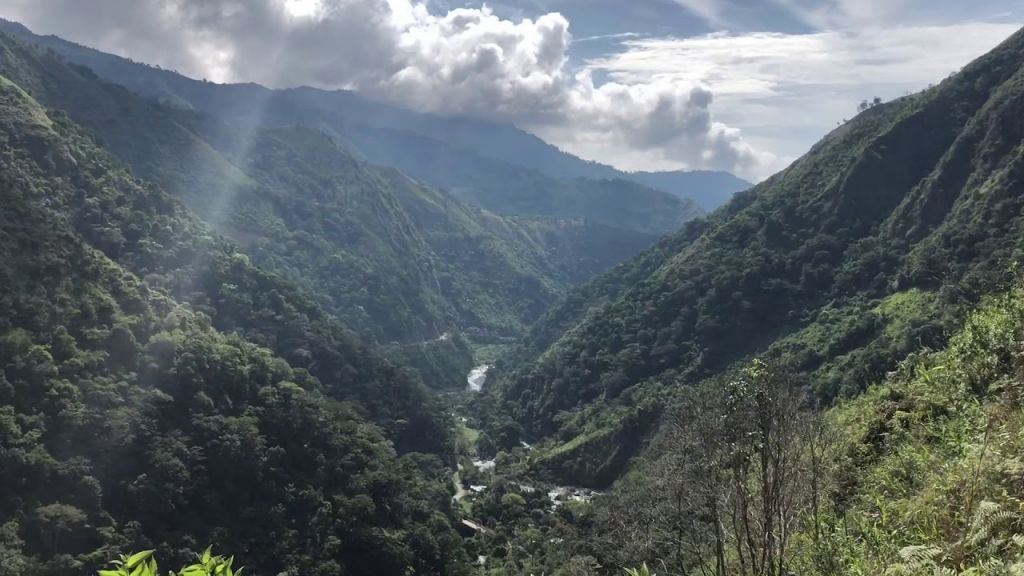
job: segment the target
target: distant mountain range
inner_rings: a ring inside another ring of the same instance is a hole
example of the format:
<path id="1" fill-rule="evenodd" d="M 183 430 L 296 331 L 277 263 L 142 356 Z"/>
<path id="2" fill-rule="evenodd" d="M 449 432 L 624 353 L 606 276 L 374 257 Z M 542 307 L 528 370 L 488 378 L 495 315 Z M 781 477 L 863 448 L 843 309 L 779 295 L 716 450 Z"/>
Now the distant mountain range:
<path id="1" fill-rule="evenodd" d="M 450 172 L 468 175 L 476 190 L 467 190 L 464 185 L 452 191 L 465 199 L 499 211 L 524 208 L 514 203 L 490 203 L 496 198 L 529 191 L 559 196 L 560 180 L 573 179 L 628 181 L 666 192 L 686 201 L 680 210 L 686 216 L 716 209 L 737 192 L 749 188 L 751 184 L 728 173 L 708 171 L 650 172 L 630 173 L 573 156 L 512 125 L 464 117 L 447 117 L 420 113 L 369 100 L 349 91 L 327 91 L 308 87 L 274 91 L 254 84 L 222 85 L 188 78 L 179 74 L 85 47 L 54 36 L 37 35 L 18 23 L 0 20 L 1 31 L 53 50 L 72 63 L 86 66 L 102 77 L 178 108 L 197 110 L 252 123 L 258 115 L 258 124 L 291 123 L 315 123 L 352 147 L 371 162 L 397 167 L 411 176 L 438 187 L 454 188 Z M 495 180 L 492 170 L 497 161 L 507 177 Z M 423 154 L 429 150 L 430 162 L 423 161 Z M 569 188 L 580 189 L 579 182 Z"/>

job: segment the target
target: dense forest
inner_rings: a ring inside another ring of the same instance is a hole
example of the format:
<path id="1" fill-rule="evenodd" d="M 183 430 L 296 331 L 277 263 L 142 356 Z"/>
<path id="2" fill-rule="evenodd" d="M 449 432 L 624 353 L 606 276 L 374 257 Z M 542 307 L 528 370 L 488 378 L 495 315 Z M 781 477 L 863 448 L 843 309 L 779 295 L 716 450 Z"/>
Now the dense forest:
<path id="1" fill-rule="evenodd" d="M 215 540 L 248 557 L 250 564 L 268 572 L 320 564 L 323 575 L 373 566 L 376 573 L 404 574 L 410 564 L 424 573 L 448 573 L 462 558 L 447 510 L 448 490 L 445 468 L 450 425 L 440 405 L 415 381 L 359 344 L 291 285 L 252 266 L 247 256 L 212 236 L 171 197 L 132 176 L 60 112 L 48 112 L 19 87 L 4 78 L 0 92 L 3 215 L 0 247 L 3 251 L 2 353 L 3 489 L 3 528 L 2 557 L 6 574 L 65 573 L 100 564 L 116 550 L 156 546 L 170 560 L 184 559 L 199 541 Z"/>
<path id="2" fill-rule="evenodd" d="M 1010 575 L 1024 572 L 1024 380 L 1024 30 L 933 88 L 863 108 L 788 168 L 747 191 L 740 180 L 713 173 L 624 173 L 570 156 L 508 125 L 430 116 L 364 100 L 352 93 L 210 84 L 3 23 L 0 47 L 0 576 L 84 574 L 154 576 L 174 567 L 180 576 L 255 575 L 557 575 Z M 681 193 L 681 182 L 707 182 L 707 193 Z"/>

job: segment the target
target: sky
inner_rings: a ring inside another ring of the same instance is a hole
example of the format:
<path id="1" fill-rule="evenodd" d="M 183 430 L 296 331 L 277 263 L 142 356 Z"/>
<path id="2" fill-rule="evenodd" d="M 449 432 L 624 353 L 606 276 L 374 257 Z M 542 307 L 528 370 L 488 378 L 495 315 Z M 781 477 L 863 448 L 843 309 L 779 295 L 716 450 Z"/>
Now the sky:
<path id="1" fill-rule="evenodd" d="M 256 82 L 277 88 L 304 85 L 355 90 L 366 96 L 423 111 L 509 121 L 574 154 L 629 170 L 719 169 L 758 181 L 783 168 L 843 120 L 855 115 L 858 102 L 878 96 L 887 101 L 937 83 L 1024 26 L 1024 0 L 497 0 L 486 3 L 457 0 L 0 0 L 0 16 L 21 22 L 38 33 L 51 34 L 196 77 L 221 82 Z"/>

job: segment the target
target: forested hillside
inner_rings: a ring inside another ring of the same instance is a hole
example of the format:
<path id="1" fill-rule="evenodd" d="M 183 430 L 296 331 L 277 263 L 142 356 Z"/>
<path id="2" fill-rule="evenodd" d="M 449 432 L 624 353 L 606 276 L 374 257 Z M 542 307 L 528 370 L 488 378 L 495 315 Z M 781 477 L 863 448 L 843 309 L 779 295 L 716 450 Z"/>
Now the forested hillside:
<path id="1" fill-rule="evenodd" d="M 522 352 L 501 370 L 498 397 L 516 426 L 497 416 L 491 426 L 512 442 L 517 425 L 526 440 L 550 439 L 550 452 L 537 463 L 561 476 L 600 485 L 614 480 L 675 391 L 711 379 L 755 354 L 784 358 L 806 374 L 820 399 L 857 394 L 912 351 L 942 342 L 945 334 L 980 296 L 1005 286 L 1011 265 L 1020 258 L 1024 240 L 1020 233 L 1023 194 L 1024 32 L 930 90 L 868 110 L 827 137 L 790 168 L 735 199 L 703 223 L 695 224 L 571 296 L 535 327 Z"/>
<path id="2" fill-rule="evenodd" d="M 539 172 L 483 155 L 476 150 L 465 150 L 404 130 L 353 127 L 343 136 L 371 161 L 395 166 L 416 179 L 441 187 L 469 204 L 480 206 L 501 214 L 520 215 L 536 215 L 561 218 L 582 218 L 587 221 L 652 234 L 663 234 L 677 230 L 682 223 L 703 215 L 704 211 L 693 202 L 625 179 L 621 176 L 601 180 L 580 178 L 558 180 Z"/>
<path id="3" fill-rule="evenodd" d="M 806 393 L 809 378 L 777 361 L 753 361 L 712 382 L 682 390 L 662 418 L 657 435 L 644 454 L 608 494 L 589 505 L 565 505 L 533 522 L 545 503 L 513 481 L 492 480 L 505 495 L 484 502 L 502 518 L 508 553 L 497 560 L 491 574 L 535 574 L 582 575 L 622 573 L 624 568 L 650 566 L 650 574 L 755 575 L 1013 575 L 1024 567 L 1024 521 L 1021 514 L 1020 454 L 1024 412 L 1021 408 L 1021 351 L 1024 344 L 1024 293 L 1018 279 L 1008 292 L 985 298 L 939 351 L 916 351 L 856 398 L 822 412 Z"/>
<path id="4" fill-rule="evenodd" d="M 100 80 L 90 70 L 66 65 L 54 54 L 42 52 L 9 38 L 0 38 L 0 70 L 46 104 L 66 111 L 136 171 L 177 195 L 215 230 L 233 239 L 260 265 L 281 274 L 313 295 L 324 308 L 369 341 L 412 343 L 435 338 L 448 331 L 459 330 L 482 342 L 516 336 L 569 288 L 647 247 L 656 238 L 652 232 L 639 232 L 569 218 L 503 217 L 463 204 L 444 193 L 413 182 L 393 170 L 375 167 L 359 160 L 315 128 L 294 126 L 266 129 L 259 118 L 225 120 L 190 111 L 170 109 Z"/>
<path id="5" fill-rule="evenodd" d="M 327 574 L 371 569 L 376 573 L 452 573 L 463 559 L 447 514 L 449 494 L 445 469 L 450 424 L 437 403 L 403 373 L 356 343 L 289 284 L 250 265 L 248 257 L 210 235 L 165 193 L 132 177 L 61 112 L 47 111 L 7 78 L 0 80 L 0 191 L 4 207 L 0 221 L 3 295 L 0 299 L 0 481 L 4 497 L 0 555 L 5 573 L 79 573 L 101 566 L 117 549 L 155 547 L 178 562 L 201 541 L 216 539 L 245 554 L 256 573 L 275 573 L 287 567 L 327 566 Z"/>

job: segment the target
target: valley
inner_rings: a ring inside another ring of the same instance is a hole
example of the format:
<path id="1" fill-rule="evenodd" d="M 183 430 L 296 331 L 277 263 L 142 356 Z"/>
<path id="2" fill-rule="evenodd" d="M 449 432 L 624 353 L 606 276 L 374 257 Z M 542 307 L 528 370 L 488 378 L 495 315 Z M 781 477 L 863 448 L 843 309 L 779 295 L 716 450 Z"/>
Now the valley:
<path id="1" fill-rule="evenodd" d="M 1 21 L 0 26 L 0 576 L 155 576 L 182 565 L 181 576 L 275 575 L 490 576 L 781 576 L 898 575 L 1009 576 L 1024 572 L 1024 46 L 1024 29 L 937 84 L 895 99 L 866 103 L 786 168 L 754 185 L 721 170 L 625 171 L 574 156 L 508 121 L 417 110 L 352 90 L 211 83 Z M 734 132 L 687 108 L 719 138 L 702 154 L 709 166 Z M 667 127 L 645 126 L 644 143 L 666 137 Z M 460 8 L 445 23 L 471 21 L 476 9 Z M 685 105 L 711 105 L 693 88 Z M 426 4 L 410 15 L 432 22 Z"/>

